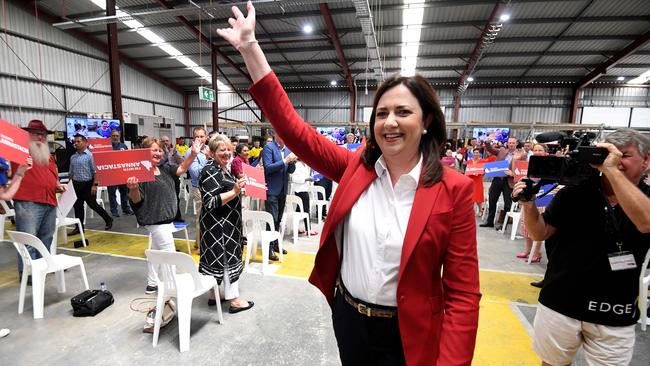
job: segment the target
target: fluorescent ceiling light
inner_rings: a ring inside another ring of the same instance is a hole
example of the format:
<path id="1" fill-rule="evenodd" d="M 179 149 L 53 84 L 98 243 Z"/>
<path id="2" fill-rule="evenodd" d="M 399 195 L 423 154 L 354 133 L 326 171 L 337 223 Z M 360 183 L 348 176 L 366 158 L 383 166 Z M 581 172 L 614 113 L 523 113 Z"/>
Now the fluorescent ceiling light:
<path id="1" fill-rule="evenodd" d="M 474 78 L 470 76 L 470 77 L 467 78 L 468 83 L 469 82 L 473 82 L 474 80 Z"/>
<path id="2" fill-rule="evenodd" d="M 313 27 L 310 25 L 305 25 L 303 28 L 303 32 L 307 34 L 311 34 L 313 31 Z"/>
<path id="3" fill-rule="evenodd" d="M 184 65 L 189 68 L 203 79 L 212 82 L 212 78 L 211 73 L 202 68 L 197 64 L 186 56 L 176 48 L 166 43 L 166 41 L 155 33 L 150 30 L 145 28 L 143 24 L 133 18 L 129 18 L 128 20 L 119 19 L 122 23 L 133 30 L 166 53 L 175 58 Z M 106 0 L 89 0 L 94 4 L 103 10 L 106 10 Z M 130 17 L 131 15 L 121 10 L 116 6 L 116 16 L 122 18 Z M 219 90 L 229 90 L 231 89 L 221 82 L 222 81 L 217 80 L 217 86 L 212 85 Z"/>
<path id="4" fill-rule="evenodd" d="M 508 14 L 502 14 L 499 19 L 501 20 L 499 21 L 505 22 L 509 20 L 510 19 L 510 15 Z"/>
<path id="5" fill-rule="evenodd" d="M 402 32 L 401 65 L 401 74 L 404 76 L 412 76 L 415 74 L 421 33 L 424 9 L 424 0 L 403 0 L 406 7 L 403 11 L 402 16 L 402 24 L 405 26 Z"/>
<path id="6" fill-rule="evenodd" d="M 330 85 L 335 86 L 337 85 L 337 81 L 336 80 L 332 80 L 331 82 L 330 80 Z"/>
<path id="7" fill-rule="evenodd" d="M 636 84 L 638 85 L 643 84 L 649 81 L 650 81 L 650 70 L 645 72 L 638 77 L 630 80 L 626 83 L 629 84 Z"/>

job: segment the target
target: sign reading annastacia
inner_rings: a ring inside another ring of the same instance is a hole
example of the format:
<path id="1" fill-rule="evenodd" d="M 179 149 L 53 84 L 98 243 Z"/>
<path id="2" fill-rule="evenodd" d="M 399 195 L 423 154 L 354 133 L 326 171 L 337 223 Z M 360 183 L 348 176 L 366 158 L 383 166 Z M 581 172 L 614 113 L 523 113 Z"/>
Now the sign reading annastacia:
<path id="1" fill-rule="evenodd" d="M 120 185 L 125 184 L 129 177 L 137 177 L 140 183 L 152 181 L 155 179 L 154 174 L 154 167 L 150 160 L 151 154 L 150 149 L 136 149 L 132 150 L 127 150 L 96 152 L 92 154 L 95 162 L 96 172 L 100 185 L 105 186 Z"/>
<path id="2" fill-rule="evenodd" d="M 246 182 L 245 190 L 247 196 L 259 198 L 266 201 L 266 187 L 264 175 L 264 171 L 255 167 L 253 167 L 247 164 L 243 164 L 243 171 L 245 176 Z"/>

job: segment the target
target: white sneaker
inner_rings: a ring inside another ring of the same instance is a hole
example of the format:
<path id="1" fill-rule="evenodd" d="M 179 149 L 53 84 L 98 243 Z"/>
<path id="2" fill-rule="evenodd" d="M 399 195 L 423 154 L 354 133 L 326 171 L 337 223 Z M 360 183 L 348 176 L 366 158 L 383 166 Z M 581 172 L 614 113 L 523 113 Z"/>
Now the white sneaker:
<path id="1" fill-rule="evenodd" d="M 2 338 L 10 334 L 10 330 L 8 329 L 0 329 L 0 338 Z"/>

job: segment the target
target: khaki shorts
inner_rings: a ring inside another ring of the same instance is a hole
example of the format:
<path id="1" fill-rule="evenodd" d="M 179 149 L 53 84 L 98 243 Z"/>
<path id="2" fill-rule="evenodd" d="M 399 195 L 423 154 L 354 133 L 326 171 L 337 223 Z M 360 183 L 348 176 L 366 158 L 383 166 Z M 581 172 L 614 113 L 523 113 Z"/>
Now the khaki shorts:
<path id="1" fill-rule="evenodd" d="M 534 331 L 533 348 L 543 361 L 554 366 L 569 365 L 574 359 L 579 347 L 583 347 L 587 365 L 614 365 L 621 366 L 628 365 L 632 358 L 635 339 L 635 325 L 619 327 L 601 325 L 577 320 L 563 315 L 539 303 L 534 322 Z"/>

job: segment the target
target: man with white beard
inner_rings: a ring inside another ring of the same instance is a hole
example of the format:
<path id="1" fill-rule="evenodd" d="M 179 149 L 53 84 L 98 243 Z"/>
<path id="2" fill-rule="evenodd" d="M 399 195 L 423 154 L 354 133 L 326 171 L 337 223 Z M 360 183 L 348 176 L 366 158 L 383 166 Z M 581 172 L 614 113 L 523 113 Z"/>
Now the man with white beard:
<path id="1" fill-rule="evenodd" d="M 47 143 L 47 135 L 54 133 L 46 128 L 41 120 L 31 120 L 25 128 L 29 133 L 30 140 L 29 150 L 33 160 L 33 168 L 26 171 L 21 185 L 14 197 L 14 202 L 16 230 L 34 235 L 40 239 L 49 251 L 55 229 L 57 200 L 56 193 L 65 191 L 65 186 L 61 185 L 58 179 L 58 170 L 54 160 L 50 153 Z M 40 253 L 31 247 L 27 246 L 30 256 L 35 259 L 40 258 Z M 20 256 L 18 256 L 18 271 L 21 276 L 23 265 Z M 12 171 L 17 171 L 18 165 L 12 162 Z"/>

